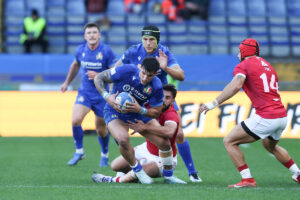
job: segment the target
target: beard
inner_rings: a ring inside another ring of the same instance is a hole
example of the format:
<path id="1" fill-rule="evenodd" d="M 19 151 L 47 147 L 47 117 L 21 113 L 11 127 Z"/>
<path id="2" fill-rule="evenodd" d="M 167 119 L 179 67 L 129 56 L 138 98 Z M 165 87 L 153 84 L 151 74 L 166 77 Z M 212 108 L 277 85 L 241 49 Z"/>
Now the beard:
<path id="1" fill-rule="evenodd" d="M 169 105 L 163 104 L 163 107 L 162 112 L 164 112 L 170 108 L 171 104 Z"/>

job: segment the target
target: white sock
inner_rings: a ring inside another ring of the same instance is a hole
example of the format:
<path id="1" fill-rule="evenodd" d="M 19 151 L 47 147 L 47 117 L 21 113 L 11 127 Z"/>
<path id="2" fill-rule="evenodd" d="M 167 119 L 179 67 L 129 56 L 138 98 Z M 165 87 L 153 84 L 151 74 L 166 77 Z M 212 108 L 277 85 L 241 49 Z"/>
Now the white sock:
<path id="1" fill-rule="evenodd" d="M 107 153 L 102 153 L 101 151 L 101 157 L 109 157 L 109 152 Z"/>
<path id="2" fill-rule="evenodd" d="M 79 148 L 81 149 L 76 149 L 76 153 L 79 154 L 84 154 L 84 152 L 83 148 Z"/>
<path id="3" fill-rule="evenodd" d="M 297 165 L 295 163 L 288 169 L 294 174 L 299 173 L 300 171 Z"/>
<path id="4" fill-rule="evenodd" d="M 252 176 L 250 172 L 250 169 L 248 168 L 243 170 L 240 172 L 240 174 L 244 180 L 245 179 L 252 178 Z"/>

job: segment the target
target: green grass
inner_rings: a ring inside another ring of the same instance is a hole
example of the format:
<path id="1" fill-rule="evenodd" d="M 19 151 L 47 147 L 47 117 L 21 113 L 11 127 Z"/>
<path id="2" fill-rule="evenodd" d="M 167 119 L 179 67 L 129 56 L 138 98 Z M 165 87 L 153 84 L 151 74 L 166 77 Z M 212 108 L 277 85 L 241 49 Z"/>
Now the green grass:
<path id="1" fill-rule="evenodd" d="M 187 185 L 164 185 L 162 179 L 155 179 L 155 184 L 150 185 L 134 184 L 122 184 L 92 183 L 91 176 L 94 170 L 109 175 L 114 175 L 110 168 L 103 169 L 98 167 L 100 150 L 96 136 L 85 136 L 84 141 L 86 158 L 73 167 L 68 166 L 67 162 L 71 157 L 74 151 L 73 138 L 0 138 L 0 199 L 16 200 L 25 199 L 83 199 L 120 199 L 124 200 L 139 199 L 145 200 L 152 199 L 166 200 L 171 199 L 208 199 L 212 200 L 217 199 L 290 199 L 300 199 L 300 186 L 292 181 L 290 172 L 265 151 L 259 142 L 241 148 L 245 154 L 247 163 L 258 184 L 258 188 L 229 189 L 227 185 L 240 181 L 240 175 L 232 163 L 223 146 L 221 138 L 189 138 L 190 144 L 196 167 L 203 181 L 202 183 L 190 183 L 187 175 L 187 171 L 179 155 L 178 166 L 175 172 L 177 176 L 189 182 Z M 300 166 L 300 158 L 299 154 L 300 140 L 293 139 L 282 139 L 280 145 L 286 148 L 294 159 Z M 118 156 L 118 150 L 113 140 L 110 142 L 110 158 L 112 159 Z M 143 138 L 131 138 L 132 144 L 136 145 L 142 142 Z"/>

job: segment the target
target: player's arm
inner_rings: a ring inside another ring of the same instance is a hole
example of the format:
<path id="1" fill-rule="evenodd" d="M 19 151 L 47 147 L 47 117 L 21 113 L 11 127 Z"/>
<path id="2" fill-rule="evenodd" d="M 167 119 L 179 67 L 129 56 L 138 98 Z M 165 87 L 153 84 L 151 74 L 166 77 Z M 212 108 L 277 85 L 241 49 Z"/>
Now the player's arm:
<path id="1" fill-rule="evenodd" d="M 115 67 L 119 66 L 123 64 L 121 59 L 120 59 L 115 63 L 114 67 Z"/>
<path id="2" fill-rule="evenodd" d="M 112 69 L 108 69 L 102 72 L 97 74 L 94 79 L 94 83 L 97 90 L 102 96 L 106 101 L 108 103 L 113 107 L 116 111 L 121 112 L 119 106 L 115 100 L 115 98 L 118 94 L 118 92 L 110 95 L 106 89 L 105 84 L 106 83 L 113 83 L 112 78 L 111 80 L 110 70 Z"/>
<path id="3" fill-rule="evenodd" d="M 184 72 L 178 64 L 171 67 L 168 67 L 168 56 L 163 52 L 159 49 L 159 58 L 157 55 L 156 59 L 159 61 L 160 65 L 160 68 L 170 75 L 173 79 L 181 81 L 184 81 L 185 77 Z"/>
<path id="4" fill-rule="evenodd" d="M 229 84 L 227 84 L 220 95 L 212 102 L 206 103 L 201 105 L 199 109 L 199 111 L 201 114 L 204 110 L 206 112 L 209 110 L 213 109 L 224 102 L 229 99 L 237 93 L 242 87 L 244 83 L 246 78 L 245 76 L 241 74 L 237 74 L 232 80 Z"/>
<path id="5" fill-rule="evenodd" d="M 163 106 L 163 105 L 160 106 L 147 108 L 143 107 L 135 100 L 135 102 L 133 103 L 127 103 L 125 107 L 124 106 L 123 111 L 127 112 L 138 113 L 151 118 L 158 118 L 161 113 Z"/>
<path id="6" fill-rule="evenodd" d="M 80 67 L 79 62 L 78 64 L 76 60 L 74 60 L 70 67 L 68 74 L 64 82 L 61 87 L 61 91 L 64 92 L 66 91 L 69 85 L 76 76 L 78 72 Z"/>
<path id="7" fill-rule="evenodd" d="M 136 132 L 142 133 L 146 131 L 151 133 L 152 134 L 162 137 L 166 137 L 171 138 L 173 137 L 175 132 L 177 128 L 177 123 L 174 121 L 166 121 L 163 127 L 155 120 L 151 120 L 154 122 L 152 123 L 146 123 L 148 124 L 142 123 L 144 122 L 140 120 L 136 120 L 135 119 L 136 123 L 129 121 L 128 120 L 129 127 L 135 131 Z"/>

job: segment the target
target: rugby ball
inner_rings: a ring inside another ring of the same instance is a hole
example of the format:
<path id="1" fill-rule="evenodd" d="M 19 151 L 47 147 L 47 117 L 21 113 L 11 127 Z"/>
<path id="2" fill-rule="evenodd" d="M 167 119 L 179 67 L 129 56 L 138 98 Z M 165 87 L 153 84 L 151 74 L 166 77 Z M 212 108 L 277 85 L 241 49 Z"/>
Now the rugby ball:
<path id="1" fill-rule="evenodd" d="M 120 108 L 121 110 L 125 107 L 127 103 L 134 103 L 134 98 L 129 94 L 131 93 L 126 92 L 122 92 L 118 94 L 116 98 L 116 101 L 119 105 L 120 103 Z M 122 113 L 126 113 L 124 110 Z"/>

